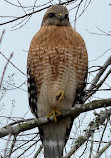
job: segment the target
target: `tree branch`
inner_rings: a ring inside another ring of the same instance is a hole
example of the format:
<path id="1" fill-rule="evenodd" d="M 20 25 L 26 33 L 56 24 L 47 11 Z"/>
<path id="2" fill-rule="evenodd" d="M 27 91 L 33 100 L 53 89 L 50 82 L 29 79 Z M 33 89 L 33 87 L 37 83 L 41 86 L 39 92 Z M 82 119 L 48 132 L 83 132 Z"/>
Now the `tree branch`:
<path id="1" fill-rule="evenodd" d="M 7 67 L 13 55 L 13 53 L 11 53 L 9 59 L 8 59 L 3 71 L 0 83 L 0 88 L 1 90 L 2 83 L 6 70 Z"/>
<path id="2" fill-rule="evenodd" d="M 35 128 L 38 126 L 42 126 L 40 125 L 45 124 L 51 122 L 55 121 L 54 120 L 52 115 L 49 119 L 46 117 L 39 118 L 35 119 L 34 118 L 29 120 L 29 119 L 24 121 L 23 123 L 23 120 L 19 121 L 18 125 L 17 123 L 16 123 L 12 125 L 8 125 L 0 129 L 0 138 L 6 136 L 10 134 L 12 135 L 19 134 L 21 132 Z M 78 116 L 82 113 L 85 112 L 93 110 L 99 108 L 107 107 L 111 106 L 111 98 L 108 99 L 98 100 L 96 100 L 91 102 L 83 105 L 81 104 L 76 104 L 73 108 L 66 110 L 62 112 L 61 116 L 58 116 L 57 119 L 58 121 L 64 118 L 66 118 L 70 116 L 70 117 L 72 116 L 76 118 Z"/>
<path id="3" fill-rule="evenodd" d="M 0 53 L 12 66 L 24 75 L 26 76 L 26 74 L 25 74 L 17 67 L 5 56 L 1 51 Z"/>
<path id="4" fill-rule="evenodd" d="M 39 149 L 38 149 L 33 158 L 37 158 L 37 157 L 40 153 L 43 147 L 43 145 L 40 145 Z"/>
<path id="5" fill-rule="evenodd" d="M 106 151 L 109 147 L 110 145 L 111 147 L 111 140 L 98 152 L 94 158 L 99 158 L 103 153 L 104 151 L 105 153 L 105 149 Z"/>
<path id="6" fill-rule="evenodd" d="M 0 44 L 1 44 L 5 31 L 4 29 L 2 32 L 2 34 L 0 38 Z"/>
<path id="7" fill-rule="evenodd" d="M 24 18 L 32 15 L 43 10 L 47 9 L 52 5 L 48 5 L 50 6 L 47 6 L 43 8 L 37 10 L 30 13 L 28 13 L 22 16 L 17 17 L 11 20 L 1 23 L 0 24 L 1 25 L 3 25 L 14 22 Z M 68 4 L 75 1 L 76 0 L 69 0 L 66 2 L 62 2 L 61 5 Z"/>
<path id="8" fill-rule="evenodd" d="M 96 154 L 97 153 L 98 153 L 101 145 L 104 134 L 107 127 L 107 125 L 109 121 L 109 118 L 105 124 L 105 126 L 102 133 L 99 143 L 97 150 Z"/>
<path id="9" fill-rule="evenodd" d="M 87 91 L 88 91 L 85 96 L 84 99 L 85 101 L 90 97 L 97 91 L 98 91 L 98 90 L 102 85 L 107 78 L 111 73 L 111 69 L 109 70 L 103 79 L 104 80 L 102 80 L 99 82 L 100 79 L 103 74 L 109 65 L 111 65 L 111 56 L 110 56 L 99 71 L 96 75 L 94 79 L 93 79 L 91 84 Z"/>
<path id="10" fill-rule="evenodd" d="M 97 74 L 93 80 L 91 86 L 90 84 L 89 90 L 92 89 L 96 88 L 95 87 L 95 86 L 104 72 L 106 69 L 111 63 L 111 56 L 110 56 L 105 63 L 101 69 Z"/>
<path id="11" fill-rule="evenodd" d="M 17 135 L 15 135 L 12 142 L 9 153 L 8 158 L 11 158 L 11 155 L 13 151 L 14 146 L 16 142 L 16 139 Z"/>
<path id="12" fill-rule="evenodd" d="M 96 85 L 95 86 L 95 90 L 94 88 L 90 90 L 86 90 L 89 92 L 86 94 L 85 100 L 86 100 L 90 97 L 96 92 L 100 90 L 111 90 L 111 88 L 107 89 L 99 89 L 103 84 L 108 77 L 111 73 L 111 68 L 106 74 L 102 80 Z"/>
<path id="13" fill-rule="evenodd" d="M 86 129 L 83 131 L 85 131 L 84 135 L 79 136 L 76 140 L 72 148 L 69 153 L 65 156 L 62 158 L 70 158 L 80 147 L 81 146 L 87 141 L 88 141 L 89 137 L 91 137 L 91 136 L 94 132 L 94 131 L 99 129 L 99 126 L 103 124 L 105 120 L 109 118 L 111 114 L 111 109 L 107 110 L 100 112 L 96 118 L 90 122 Z M 100 156 L 109 146 L 110 144 L 111 146 L 111 141 L 108 141 L 110 142 L 106 145 L 105 146 L 103 150 L 105 150 L 100 152 L 101 153 Z M 94 158 L 98 158 L 100 157 L 96 157 Z"/>

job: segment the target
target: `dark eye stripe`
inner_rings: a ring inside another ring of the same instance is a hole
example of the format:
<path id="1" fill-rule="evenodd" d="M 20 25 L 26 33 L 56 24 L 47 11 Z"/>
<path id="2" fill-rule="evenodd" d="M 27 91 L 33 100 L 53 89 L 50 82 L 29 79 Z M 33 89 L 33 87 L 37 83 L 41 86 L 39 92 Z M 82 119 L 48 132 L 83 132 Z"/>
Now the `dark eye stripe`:
<path id="1" fill-rule="evenodd" d="M 51 18 L 55 17 L 55 13 L 49 13 L 49 17 Z"/>
<path id="2" fill-rule="evenodd" d="M 69 20 L 69 17 L 67 13 L 65 16 L 65 18 Z"/>

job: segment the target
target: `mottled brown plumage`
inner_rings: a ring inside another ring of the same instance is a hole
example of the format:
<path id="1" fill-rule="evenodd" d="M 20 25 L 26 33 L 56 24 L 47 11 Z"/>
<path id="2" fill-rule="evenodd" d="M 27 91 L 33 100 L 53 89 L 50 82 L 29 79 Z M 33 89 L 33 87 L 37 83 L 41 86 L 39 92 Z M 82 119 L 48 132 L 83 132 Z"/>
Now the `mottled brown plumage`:
<path id="1" fill-rule="evenodd" d="M 69 22 L 68 13 L 67 9 L 63 6 L 57 5 L 50 7 L 44 16 L 40 30 L 37 33 L 32 40 L 29 51 L 27 64 L 28 74 L 28 82 L 29 100 L 29 104 L 32 111 L 35 116 L 38 117 L 46 116 L 48 114 L 52 111 L 55 110 L 59 111 L 66 110 L 72 107 L 75 101 L 81 102 L 81 97 L 83 97 L 83 90 L 85 85 L 87 70 L 88 60 L 86 48 L 83 38 L 73 29 Z M 45 156 L 49 158 L 58 158 L 62 157 L 63 149 L 65 145 L 66 139 L 66 132 L 69 136 L 70 130 L 70 126 L 72 123 L 71 117 L 64 120 L 56 123 L 44 125 L 40 128 L 41 137 L 44 146 Z"/>

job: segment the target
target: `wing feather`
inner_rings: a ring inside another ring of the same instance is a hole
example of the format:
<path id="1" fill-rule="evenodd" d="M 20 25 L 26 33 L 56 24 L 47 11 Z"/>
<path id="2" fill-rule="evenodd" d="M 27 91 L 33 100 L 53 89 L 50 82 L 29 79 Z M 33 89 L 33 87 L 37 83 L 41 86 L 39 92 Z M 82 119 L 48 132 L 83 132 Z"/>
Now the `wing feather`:
<path id="1" fill-rule="evenodd" d="M 28 91 L 29 105 L 32 113 L 37 117 L 37 88 L 35 80 L 32 76 L 31 74 L 31 70 L 28 66 L 27 71 L 27 77 L 28 87 Z"/>

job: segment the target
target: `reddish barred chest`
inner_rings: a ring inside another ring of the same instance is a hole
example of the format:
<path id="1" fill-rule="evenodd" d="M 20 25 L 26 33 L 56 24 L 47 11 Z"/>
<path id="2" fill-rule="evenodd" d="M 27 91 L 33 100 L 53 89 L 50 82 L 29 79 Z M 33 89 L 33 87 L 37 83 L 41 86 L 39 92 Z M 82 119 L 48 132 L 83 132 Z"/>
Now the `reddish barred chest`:
<path id="1" fill-rule="evenodd" d="M 34 76 L 35 80 L 36 80 L 38 93 L 40 92 L 40 88 L 42 83 L 46 82 L 50 82 L 49 83 L 50 86 L 54 84 L 56 80 L 57 82 L 58 80 L 58 84 L 61 84 L 61 82 L 66 82 L 66 84 L 68 84 L 67 82 L 68 80 L 66 79 L 70 77 L 70 81 L 72 82 L 74 81 L 76 77 L 77 83 L 77 88 L 81 88 L 85 75 L 87 63 L 87 54 L 86 50 L 84 47 L 80 46 L 75 49 L 76 48 L 72 46 L 68 46 L 64 48 L 61 44 L 60 46 L 54 47 L 51 49 L 50 47 L 44 48 L 37 46 L 36 47 L 32 52 L 30 49 L 29 56 L 32 66 L 31 69 L 31 74 Z M 73 74 L 74 71 L 76 76 L 73 76 L 74 72 Z"/>

